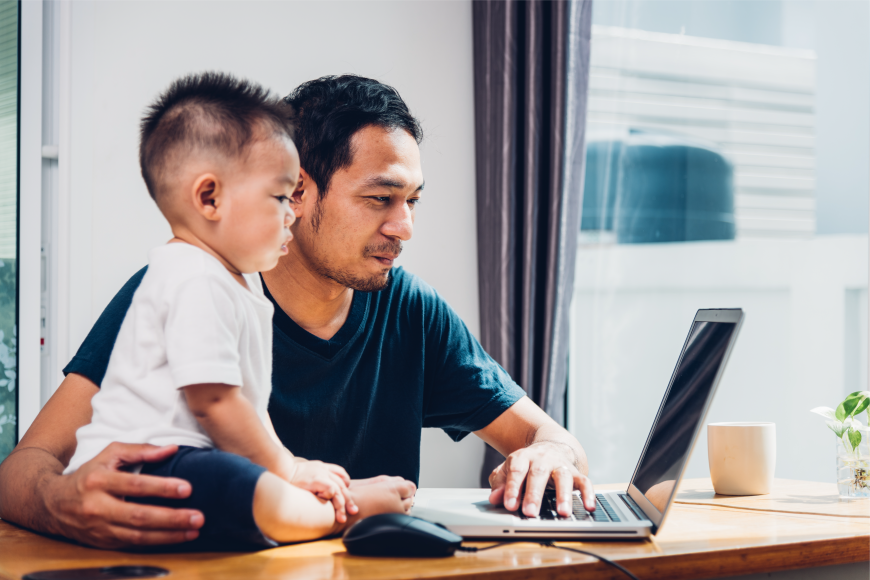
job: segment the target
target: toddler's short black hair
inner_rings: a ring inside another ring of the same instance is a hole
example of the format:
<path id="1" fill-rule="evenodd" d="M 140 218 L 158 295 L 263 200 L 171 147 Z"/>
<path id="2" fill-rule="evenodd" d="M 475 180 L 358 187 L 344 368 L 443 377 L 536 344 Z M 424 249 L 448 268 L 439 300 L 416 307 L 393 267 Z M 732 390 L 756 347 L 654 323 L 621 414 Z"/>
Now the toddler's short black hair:
<path id="1" fill-rule="evenodd" d="M 180 77 L 148 107 L 141 122 L 140 143 L 140 164 L 142 175 L 151 196 L 157 201 L 162 188 L 161 178 L 170 156 L 181 152 L 207 149 L 228 157 L 239 157 L 252 142 L 258 127 L 264 126 L 276 134 L 293 138 L 292 107 L 256 83 L 220 72 L 204 72 Z"/>
<path id="2" fill-rule="evenodd" d="M 348 74 L 340 76 L 325 76 L 302 84 L 283 100 L 296 111 L 295 123 L 296 131 L 295 142 L 299 153 L 301 165 L 318 187 L 320 197 L 326 195 L 333 173 L 352 164 L 351 139 L 356 132 L 368 126 L 377 126 L 387 129 L 401 129 L 407 131 L 419 144 L 423 137 L 423 131 L 418 121 L 411 113 L 396 89 L 373 79 Z"/>

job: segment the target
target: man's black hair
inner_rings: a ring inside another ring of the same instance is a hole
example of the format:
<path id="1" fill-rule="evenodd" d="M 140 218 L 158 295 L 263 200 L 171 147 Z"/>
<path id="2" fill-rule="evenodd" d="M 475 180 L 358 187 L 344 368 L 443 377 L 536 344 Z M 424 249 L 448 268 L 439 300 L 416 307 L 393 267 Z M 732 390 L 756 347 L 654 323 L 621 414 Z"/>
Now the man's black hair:
<path id="1" fill-rule="evenodd" d="M 204 72 L 180 77 L 148 107 L 141 122 L 140 145 L 140 164 L 142 175 L 151 196 L 157 201 L 161 186 L 161 176 L 171 155 L 198 149 L 207 149 L 231 158 L 240 156 L 251 143 L 259 126 L 293 139 L 292 109 L 283 101 L 256 83 L 219 72 Z"/>
<path id="2" fill-rule="evenodd" d="M 350 165 L 352 161 L 351 139 L 356 132 L 368 126 L 376 126 L 391 130 L 402 129 L 411 135 L 419 144 L 423 137 L 422 129 L 417 119 L 413 117 L 404 101 L 394 88 L 375 80 L 355 75 L 325 76 L 302 84 L 283 100 L 296 111 L 295 122 L 296 133 L 295 142 L 299 153 L 301 165 L 318 187 L 320 198 L 325 195 L 335 172 Z"/>

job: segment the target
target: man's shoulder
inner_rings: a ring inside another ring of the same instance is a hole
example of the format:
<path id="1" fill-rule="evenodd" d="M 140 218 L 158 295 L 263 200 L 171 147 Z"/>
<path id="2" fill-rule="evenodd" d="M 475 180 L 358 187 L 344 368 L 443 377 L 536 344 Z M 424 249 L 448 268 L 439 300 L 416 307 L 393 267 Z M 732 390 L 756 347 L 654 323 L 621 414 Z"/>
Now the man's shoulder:
<path id="1" fill-rule="evenodd" d="M 387 290 L 392 297 L 410 305 L 417 304 L 426 305 L 442 304 L 443 300 L 435 289 L 418 276 L 412 273 L 407 271 L 401 266 L 392 270 L 390 283 Z"/>
<path id="2" fill-rule="evenodd" d="M 398 325 L 409 324 L 415 327 L 418 323 L 429 332 L 439 331 L 447 328 L 465 328 L 465 324 L 456 312 L 438 291 L 418 276 L 402 268 L 397 268 L 392 271 L 390 284 L 378 299 L 383 308 L 383 316 L 397 316 Z"/>
<path id="3" fill-rule="evenodd" d="M 400 293 L 411 293 L 415 292 L 422 293 L 435 293 L 434 289 L 418 276 L 406 270 L 401 266 L 393 269 L 391 276 L 390 286 L 393 291 Z"/>

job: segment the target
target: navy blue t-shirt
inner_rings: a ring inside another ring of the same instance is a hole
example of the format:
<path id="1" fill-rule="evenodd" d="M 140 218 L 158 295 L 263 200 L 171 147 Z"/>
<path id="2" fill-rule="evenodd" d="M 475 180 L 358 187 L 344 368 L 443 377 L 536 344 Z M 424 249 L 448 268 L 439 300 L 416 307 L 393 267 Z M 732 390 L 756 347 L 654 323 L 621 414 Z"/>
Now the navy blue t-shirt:
<path id="1" fill-rule="evenodd" d="M 432 288 L 415 276 L 398 267 L 392 273 L 386 289 L 376 292 L 355 291 L 346 322 L 330 340 L 322 340 L 299 327 L 276 303 L 273 321 L 273 384 L 269 412 L 279 438 L 295 455 L 342 465 L 354 479 L 386 474 L 419 481 L 421 427 L 440 427 L 456 441 L 488 425 L 525 393 L 483 349 L 458 316 Z M 63 373 L 78 373 L 100 386 L 120 327 L 146 269 L 141 269 L 124 285 L 102 314 Z"/>

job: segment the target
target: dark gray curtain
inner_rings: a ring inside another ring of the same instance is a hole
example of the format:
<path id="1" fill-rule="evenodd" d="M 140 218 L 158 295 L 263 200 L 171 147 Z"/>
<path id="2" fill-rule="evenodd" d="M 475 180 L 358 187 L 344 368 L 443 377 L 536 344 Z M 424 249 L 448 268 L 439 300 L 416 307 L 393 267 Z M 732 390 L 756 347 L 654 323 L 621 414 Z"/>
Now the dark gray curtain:
<path id="1" fill-rule="evenodd" d="M 568 357 L 568 311 L 573 290 L 574 268 L 582 193 L 585 123 L 591 25 L 591 0 L 551 1 L 476 0 L 472 2 L 474 42 L 479 289 L 482 345 L 551 417 L 563 424 Z M 502 461 L 501 455 L 488 447 L 481 475 L 484 486 L 491 470 Z"/>

